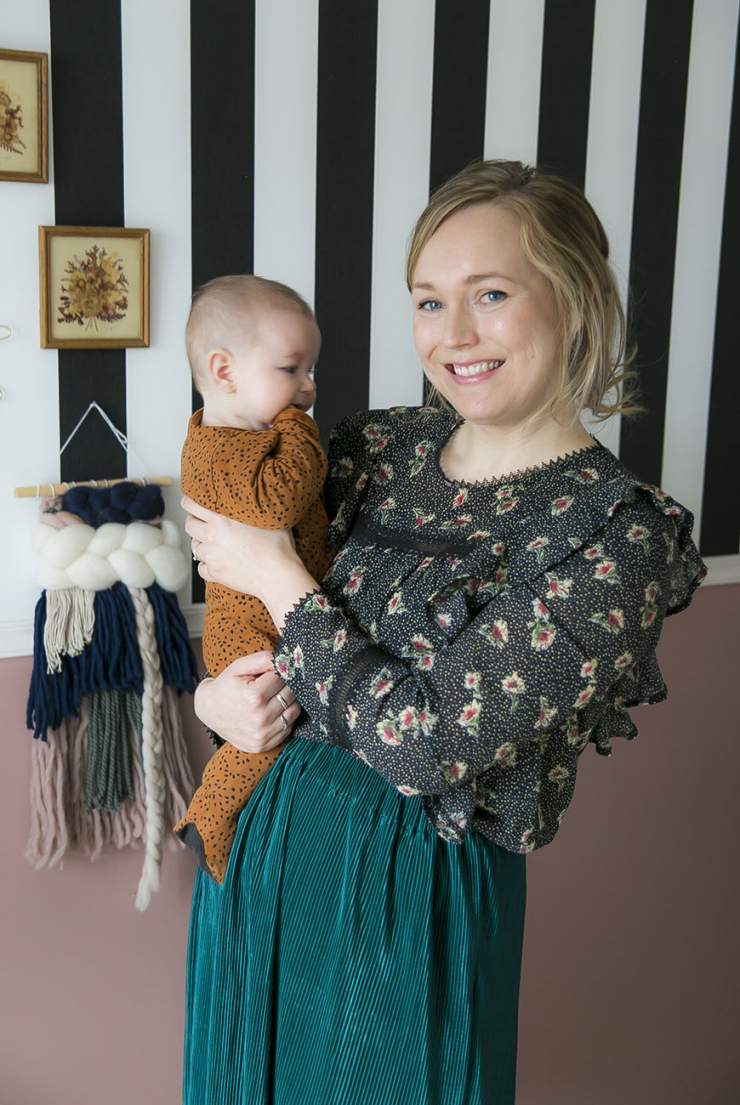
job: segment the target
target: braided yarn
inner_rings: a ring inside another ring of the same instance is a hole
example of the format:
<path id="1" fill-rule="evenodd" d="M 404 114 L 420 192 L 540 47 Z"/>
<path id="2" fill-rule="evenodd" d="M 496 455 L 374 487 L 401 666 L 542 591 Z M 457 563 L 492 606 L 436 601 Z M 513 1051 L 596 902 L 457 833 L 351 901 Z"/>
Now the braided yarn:
<path id="1" fill-rule="evenodd" d="M 136 619 L 137 638 L 143 662 L 142 727 L 142 754 L 146 799 L 146 842 L 144 863 L 136 897 L 136 908 L 143 912 L 147 907 L 153 894 L 159 889 L 164 819 L 165 779 L 163 765 L 163 733 L 162 710 L 163 684 L 156 638 L 154 612 L 144 589 L 130 588 Z"/>
<path id="2" fill-rule="evenodd" d="M 190 569 L 179 548 L 179 533 L 172 522 L 164 520 L 159 527 L 136 521 L 129 524 L 107 523 L 97 528 L 84 524 L 68 525 L 59 529 L 40 523 L 34 532 L 32 545 L 40 560 L 38 575 L 40 585 L 48 590 L 78 587 L 97 591 L 107 589 L 118 581 L 133 587 L 149 587 L 155 581 L 169 590 L 176 591 L 186 583 Z"/>

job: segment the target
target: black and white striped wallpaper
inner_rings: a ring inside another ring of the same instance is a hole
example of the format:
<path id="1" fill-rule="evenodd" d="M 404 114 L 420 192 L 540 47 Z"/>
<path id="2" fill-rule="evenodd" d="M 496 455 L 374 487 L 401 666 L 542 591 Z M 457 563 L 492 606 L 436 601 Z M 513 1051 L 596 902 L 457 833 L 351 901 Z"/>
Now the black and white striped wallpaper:
<path id="1" fill-rule="evenodd" d="M 599 433 L 644 479 L 661 484 L 694 511 L 702 552 L 719 566 L 723 580 L 740 579 L 740 403 L 734 354 L 738 341 L 738 163 L 740 140 L 736 74 L 739 0 L 362 0 L 158 0 L 49 0 L 55 222 L 149 226 L 152 238 L 152 349 L 105 354 L 59 351 L 59 423 L 62 440 L 93 397 L 131 434 L 148 438 L 177 411 L 157 382 L 157 363 L 184 360 L 181 333 L 190 289 L 217 274 L 250 270 L 291 283 L 315 304 L 323 335 L 316 414 L 324 436 L 341 415 L 364 407 L 419 402 L 423 386 L 410 335 L 410 312 L 403 281 L 403 250 L 412 224 L 432 188 L 477 156 L 519 158 L 557 168 L 584 187 L 608 229 L 622 288 L 632 287 L 631 316 L 648 415 L 629 429 L 614 418 Z M 91 426 L 62 459 L 61 478 L 90 477 L 90 456 L 112 477 L 126 461 L 105 454 L 97 426 Z M 178 385 L 190 396 L 188 375 L 182 370 Z"/>

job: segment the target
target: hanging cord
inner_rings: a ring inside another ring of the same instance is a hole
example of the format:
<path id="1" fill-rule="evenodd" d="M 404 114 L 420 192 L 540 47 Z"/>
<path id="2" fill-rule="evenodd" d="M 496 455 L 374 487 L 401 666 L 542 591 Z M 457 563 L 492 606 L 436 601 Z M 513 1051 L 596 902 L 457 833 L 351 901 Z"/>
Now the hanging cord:
<path id="1" fill-rule="evenodd" d="M 143 912 L 159 888 L 164 827 L 165 776 L 163 766 L 163 723 L 162 712 L 163 682 L 156 639 L 154 610 L 143 588 L 128 588 L 136 615 L 136 632 L 143 665 L 142 724 L 142 748 L 146 801 L 146 839 L 144 863 L 136 897 L 136 908 Z"/>
<path id="2" fill-rule="evenodd" d="M 60 449 L 59 453 L 60 458 L 87 418 L 93 410 L 97 411 L 119 444 L 124 450 L 129 458 L 135 461 L 143 473 L 144 467 L 132 449 L 126 435 L 119 429 L 96 401 L 92 401 L 84 412 Z"/>

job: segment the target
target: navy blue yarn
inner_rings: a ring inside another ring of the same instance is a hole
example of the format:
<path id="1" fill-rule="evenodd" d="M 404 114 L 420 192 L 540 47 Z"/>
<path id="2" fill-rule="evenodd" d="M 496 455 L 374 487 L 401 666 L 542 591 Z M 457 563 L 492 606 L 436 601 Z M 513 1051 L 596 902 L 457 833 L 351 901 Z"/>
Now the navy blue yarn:
<path id="1" fill-rule="evenodd" d="M 198 682 L 196 661 L 190 642 L 187 626 L 175 594 L 166 591 L 155 583 L 146 591 L 154 610 L 157 642 L 163 679 L 166 685 L 175 688 L 179 694 L 186 692 L 193 694 Z"/>
<path id="2" fill-rule="evenodd" d="M 95 614 L 95 630 L 93 639 L 78 656 L 63 655 L 61 671 L 51 674 L 47 672 L 43 636 L 46 617 L 46 597 L 43 593 L 37 604 L 34 633 L 34 663 L 27 710 L 27 724 L 37 738 L 45 738 L 46 729 L 58 729 L 64 717 L 78 717 L 82 697 L 101 690 L 131 691 L 140 696 L 143 692 L 143 674 L 140 654 L 136 637 L 134 608 L 128 591 L 123 584 L 117 583 L 110 589 L 96 593 L 94 602 Z"/>
<path id="3" fill-rule="evenodd" d="M 27 727 L 33 730 L 34 738 L 46 739 L 46 730 L 59 728 L 64 717 L 78 717 L 82 698 L 96 691 L 111 690 L 136 693 L 140 697 L 143 692 L 143 669 L 136 635 L 135 612 L 131 597 L 125 585 L 117 582 L 111 589 L 97 592 L 94 599 L 95 627 L 93 639 L 78 656 L 63 655 L 61 672 L 48 674 L 43 636 L 46 617 L 46 591 L 38 599 L 34 620 L 34 661 L 27 707 Z M 181 693 L 193 693 L 198 681 L 196 663 L 188 635 L 187 627 L 175 595 L 154 584 L 147 591 L 155 616 L 155 627 L 163 681 Z"/>
<path id="4" fill-rule="evenodd" d="M 126 524 L 133 520 L 148 521 L 161 517 L 164 513 L 164 502 L 160 488 L 155 485 L 140 486 L 130 481 L 124 481 L 109 488 L 93 488 L 80 486 L 72 488 L 65 493 L 62 501 L 63 509 L 80 517 L 86 524 L 97 527 L 107 522 L 116 522 Z"/>

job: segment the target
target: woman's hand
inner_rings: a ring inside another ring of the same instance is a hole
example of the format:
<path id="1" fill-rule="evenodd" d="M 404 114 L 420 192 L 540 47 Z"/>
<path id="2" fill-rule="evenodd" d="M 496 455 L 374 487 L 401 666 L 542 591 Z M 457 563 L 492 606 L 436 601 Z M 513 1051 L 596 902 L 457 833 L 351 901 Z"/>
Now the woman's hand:
<path id="1" fill-rule="evenodd" d="M 226 518 L 201 506 L 187 496 L 180 501 L 189 515 L 184 529 L 190 535 L 194 559 L 199 561 L 199 573 L 205 580 L 222 584 L 234 590 L 253 595 L 263 602 L 279 631 L 288 613 L 302 598 L 318 589 L 318 585 L 297 556 L 291 530 L 263 530 Z"/>
<path id="2" fill-rule="evenodd" d="M 207 678 L 200 683 L 195 693 L 195 713 L 205 725 L 238 749 L 252 753 L 263 752 L 280 744 L 290 732 L 301 711 L 293 693 L 276 673 L 272 665 L 272 653 L 265 651 L 237 659 L 216 678 Z"/>
<path id="3" fill-rule="evenodd" d="M 291 530 L 264 530 L 235 521 L 206 509 L 188 497 L 182 497 L 182 505 L 189 515 L 185 528 L 192 539 L 191 544 L 194 558 L 199 561 L 199 574 L 206 580 L 222 584 L 234 590 L 262 597 L 265 582 L 280 566 L 281 562 L 288 564 L 298 560 Z"/>

